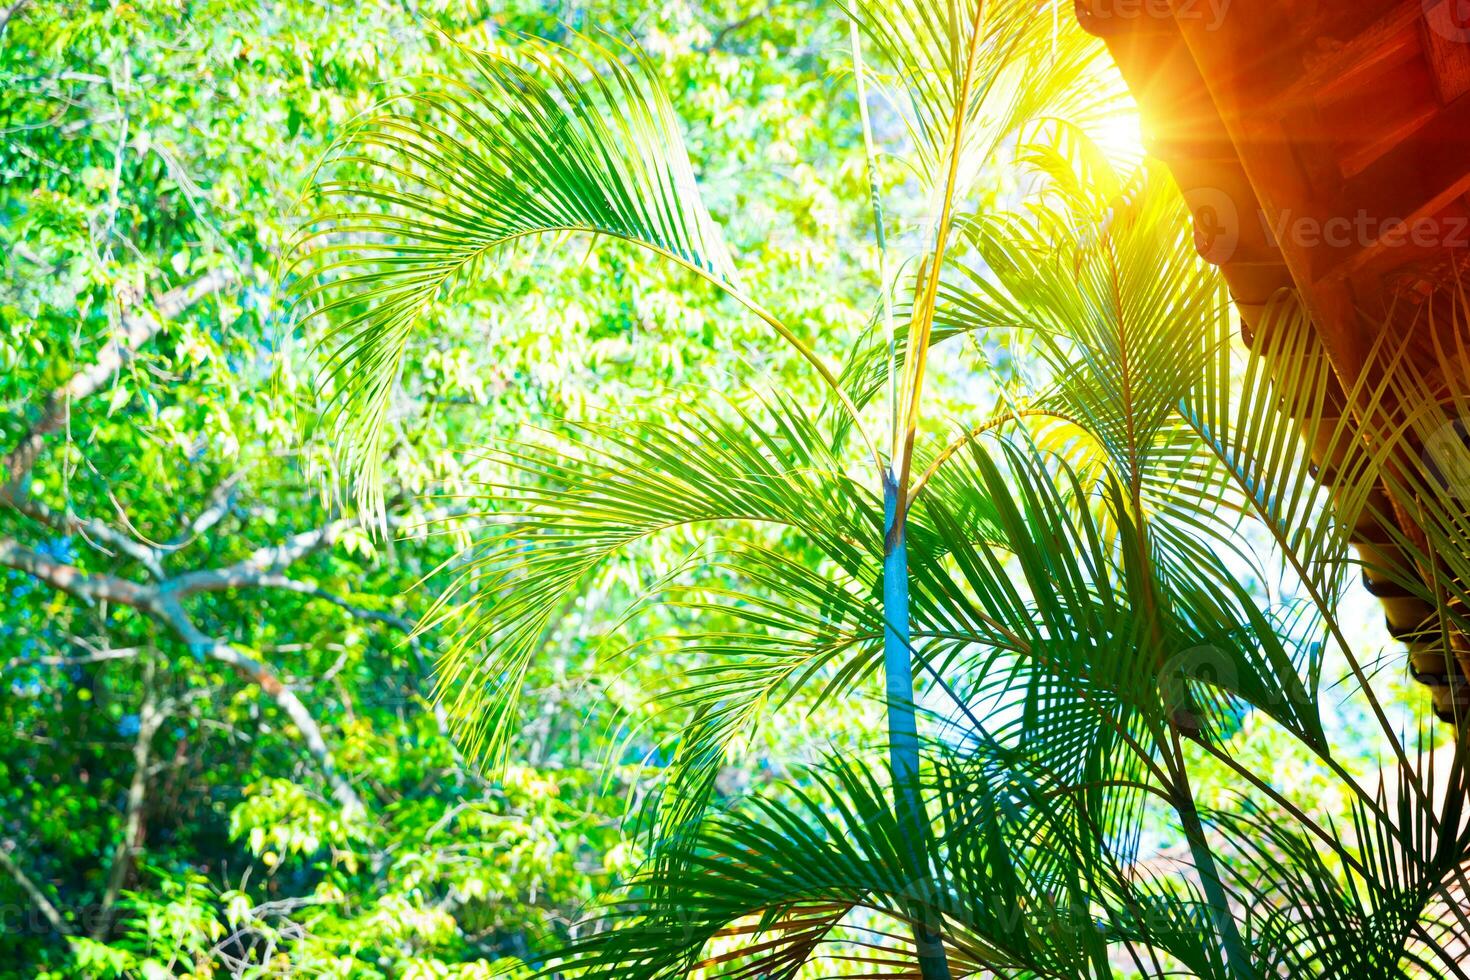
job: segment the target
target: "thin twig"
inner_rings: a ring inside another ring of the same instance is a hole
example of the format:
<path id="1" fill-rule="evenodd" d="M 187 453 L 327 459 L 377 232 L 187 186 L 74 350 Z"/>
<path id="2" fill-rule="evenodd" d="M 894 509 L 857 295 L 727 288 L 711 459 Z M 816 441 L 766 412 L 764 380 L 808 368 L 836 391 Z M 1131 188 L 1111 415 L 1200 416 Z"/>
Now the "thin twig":
<path id="1" fill-rule="evenodd" d="M 24 871 L 10 855 L 15 846 L 13 841 L 0 841 L 0 868 L 7 872 L 26 893 L 41 914 L 58 934 L 65 936 L 71 936 L 73 932 L 56 907 L 49 899 L 44 892 Z"/>

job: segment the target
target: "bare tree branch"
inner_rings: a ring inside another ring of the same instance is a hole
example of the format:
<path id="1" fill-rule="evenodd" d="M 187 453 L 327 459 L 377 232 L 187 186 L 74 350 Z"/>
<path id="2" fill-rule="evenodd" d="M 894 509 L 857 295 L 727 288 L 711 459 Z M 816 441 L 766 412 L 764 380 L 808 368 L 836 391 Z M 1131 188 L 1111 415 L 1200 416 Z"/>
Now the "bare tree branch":
<path id="1" fill-rule="evenodd" d="M 185 641 L 196 656 L 214 660 L 231 667 L 238 674 L 254 683 L 273 700 L 294 724 L 308 750 L 316 760 L 331 789 L 332 796 L 342 808 L 347 819 L 359 818 L 366 813 L 366 807 L 349 782 L 337 769 L 331 752 L 317 723 L 296 693 L 267 666 L 233 645 L 216 640 L 199 630 L 176 603 L 169 603 L 165 616 L 168 623 Z"/>
<path id="2" fill-rule="evenodd" d="M 263 588 L 275 588 L 293 592 L 331 603 L 355 618 L 384 624 L 405 634 L 411 650 L 420 669 L 427 678 L 432 672 L 424 655 L 416 623 L 411 619 L 392 613 L 368 609 L 312 584 L 278 574 L 261 576 L 251 584 Z M 460 766 L 456 773 L 457 782 L 462 778 L 465 767 L 463 758 L 453 742 L 446 709 L 441 699 L 433 696 L 427 698 L 440 735 L 445 738 L 452 755 Z"/>
<path id="3" fill-rule="evenodd" d="M 150 612 L 159 592 L 156 587 L 142 586 L 124 579 L 106 575 L 89 575 L 72 566 L 22 546 L 10 539 L 0 539 L 0 565 L 24 572 L 90 605 L 106 601 Z"/>
<path id="4" fill-rule="evenodd" d="M 8 853 L 16 847 L 12 841 L 0 841 L 0 868 L 7 872 L 20 886 L 53 929 L 59 934 L 65 936 L 71 935 L 72 931 L 57 909 L 44 892 L 24 871 Z"/>
<path id="5" fill-rule="evenodd" d="M 243 473 L 235 473 L 220 483 L 210 492 L 205 506 L 188 524 L 182 531 L 169 541 L 167 546 L 170 551 L 181 549 L 217 525 L 229 512 L 234 503 Z"/>
<path id="6" fill-rule="evenodd" d="M 0 495 L 23 496 L 23 489 L 19 487 L 39 456 L 46 437 L 65 423 L 71 402 L 89 397 L 135 355 L 138 349 L 160 331 L 165 320 L 175 317 L 203 298 L 226 288 L 238 281 L 239 273 L 230 268 L 218 268 L 187 285 L 165 292 L 156 305 L 156 311 L 138 310 L 124 317 L 118 334 L 102 348 L 93 364 L 74 375 L 66 384 L 48 395 L 36 420 L 13 449 L 0 459 L 0 478 L 4 478 Z"/>
<path id="7" fill-rule="evenodd" d="M 185 597 L 200 593 L 224 591 L 233 588 L 259 586 L 262 578 L 285 569 L 310 553 L 333 544 L 344 531 L 359 524 L 355 519 L 342 519 L 313 530 L 296 534 L 283 543 L 257 549 L 250 557 L 232 565 L 184 573 L 164 583 L 165 590 L 178 597 Z"/>
<path id="8" fill-rule="evenodd" d="M 723 25 L 715 32 L 708 44 L 704 46 L 703 51 L 713 51 L 720 50 L 728 38 L 734 33 L 765 16 L 770 10 L 771 4 L 767 3 L 752 13 Z"/>
<path id="9" fill-rule="evenodd" d="M 79 666 L 138 657 L 146 648 L 134 647 L 128 648 L 96 649 L 89 653 L 77 656 L 30 656 L 14 657 L 0 666 L 0 674 L 26 666 Z M 82 642 L 80 637 L 72 637 L 73 641 Z"/>
<path id="10" fill-rule="evenodd" d="M 0 566 L 20 570 L 88 604 L 105 600 L 139 610 L 165 627 L 186 644 L 195 656 L 225 664 L 245 679 L 257 685 L 289 717 L 329 783 L 334 797 L 350 817 L 366 813 L 366 807 L 337 768 L 319 727 L 296 693 L 279 679 L 268 666 L 230 644 L 211 637 L 195 626 L 180 602 L 183 593 L 170 582 L 143 586 L 114 576 L 87 573 L 6 539 L 0 539 Z M 298 547 L 306 536 L 298 535 L 293 541 Z M 287 554 L 295 554 L 295 549 L 284 546 Z"/>
<path id="11" fill-rule="evenodd" d="M 8 503 L 18 512 L 34 521 L 62 534 L 79 534 L 95 547 L 109 554 L 120 554 L 139 562 L 154 579 L 163 579 L 164 573 L 161 562 L 162 556 L 158 550 L 101 521 L 80 517 L 69 512 L 58 512 L 40 501 L 26 496 L 18 496 L 6 501 L 0 493 L 0 503 Z"/>
<path id="12" fill-rule="evenodd" d="M 418 643 L 413 635 L 417 625 L 413 620 L 393 613 L 366 608 L 312 583 L 277 573 L 260 573 L 239 578 L 235 583 L 236 587 L 249 587 L 287 591 L 328 602 L 348 613 L 352 618 L 381 623 L 409 635 L 411 643 Z"/>
<path id="13" fill-rule="evenodd" d="M 15 0 L 0 12 L 0 38 L 2 38 L 13 18 L 23 11 L 30 4 L 31 0 Z"/>

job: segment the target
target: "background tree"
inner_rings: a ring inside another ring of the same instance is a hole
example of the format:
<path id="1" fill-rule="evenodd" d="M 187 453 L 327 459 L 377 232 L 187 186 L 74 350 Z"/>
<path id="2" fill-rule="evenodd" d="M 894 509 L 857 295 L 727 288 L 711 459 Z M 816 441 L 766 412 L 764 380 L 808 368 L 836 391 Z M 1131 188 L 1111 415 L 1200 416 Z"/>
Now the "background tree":
<path id="1" fill-rule="evenodd" d="M 4 736 L 0 962 L 19 975 L 291 970 L 332 975 L 483 972 L 506 957 L 536 960 L 639 851 L 622 830 L 623 794 L 658 780 L 668 723 L 626 679 L 581 671 L 617 620 L 618 604 L 668 561 L 671 549 L 631 556 L 589 584 L 598 598 L 561 610 L 544 638 L 516 767 L 489 781 L 462 760 L 428 698 L 440 637 L 406 638 L 447 575 L 409 589 L 457 551 L 457 539 L 422 528 L 460 505 L 421 496 L 431 488 L 450 497 L 478 474 L 459 450 L 536 421 L 559 432 L 558 418 L 683 382 L 719 383 L 754 331 L 714 331 L 715 305 L 683 301 L 679 279 L 629 281 L 627 259 L 513 255 L 409 347 L 399 406 L 387 423 L 389 534 L 374 536 L 321 492 L 322 443 L 313 433 L 312 355 L 276 292 L 277 258 L 307 162 L 398 78 L 440 66 L 449 35 L 476 44 L 513 29 L 554 33 L 575 8 L 372 4 L 340 8 L 224 3 L 18 4 L 4 22 L 0 130 L 3 134 L 0 438 L 7 485 L 0 513 L 0 661 Z M 782 295 L 804 304 L 843 253 L 765 235 L 770 223 L 824 230 L 858 220 L 861 157 L 808 154 L 820 132 L 850 124 L 852 106 L 827 105 L 826 54 L 790 43 L 803 9 L 672 8 L 653 20 L 627 10 L 625 24 L 662 51 L 684 114 L 717 120 L 697 140 L 757 182 L 723 201 Z M 728 790 L 770 776 L 784 756 L 775 742 L 721 775 Z M 831 302 L 819 312 L 836 329 L 858 329 L 861 310 Z M 557 268 L 558 292 L 538 281 Z"/>

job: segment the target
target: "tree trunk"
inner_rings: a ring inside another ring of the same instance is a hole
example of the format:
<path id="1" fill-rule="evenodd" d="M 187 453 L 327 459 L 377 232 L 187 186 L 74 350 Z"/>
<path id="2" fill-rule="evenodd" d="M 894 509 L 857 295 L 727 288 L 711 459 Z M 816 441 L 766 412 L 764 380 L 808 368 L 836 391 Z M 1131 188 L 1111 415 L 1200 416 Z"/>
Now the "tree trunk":
<path id="1" fill-rule="evenodd" d="M 885 671 L 891 768 L 898 821 L 911 867 L 922 870 L 918 879 L 910 883 L 908 898 L 915 908 L 914 935 L 922 980 L 949 980 L 950 974 L 939 928 L 940 916 L 934 900 L 935 883 L 928 871 L 930 827 L 919 783 L 920 754 L 916 720 L 909 610 L 909 587 L 905 525 L 896 520 L 899 498 L 897 481 L 890 469 L 884 476 L 885 523 L 884 562 Z"/>

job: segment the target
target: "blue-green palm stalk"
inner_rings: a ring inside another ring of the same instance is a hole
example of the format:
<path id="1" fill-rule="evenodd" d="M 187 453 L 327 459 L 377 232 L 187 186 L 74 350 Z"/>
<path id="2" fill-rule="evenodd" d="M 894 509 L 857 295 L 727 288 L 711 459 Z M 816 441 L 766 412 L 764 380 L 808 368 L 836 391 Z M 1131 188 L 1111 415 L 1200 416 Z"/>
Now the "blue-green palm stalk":
<path id="1" fill-rule="evenodd" d="M 980 55 L 987 41 L 987 17 L 998 13 L 981 0 L 948 8 L 941 24 L 947 47 L 912 43 L 915 35 L 933 31 L 935 25 L 903 7 L 852 12 L 852 45 L 878 251 L 882 310 L 888 344 L 890 439 L 887 463 L 880 475 L 884 505 L 883 554 L 884 675 L 887 705 L 890 768 L 898 814 L 915 864 L 931 831 L 920 788 L 920 758 L 914 687 L 908 556 L 908 502 L 915 434 L 919 423 L 927 349 L 957 202 L 966 190 L 965 156 L 973 151 L 978 121 L 971 118 L 971 107 L 985 104 L 987 94 L 1016 80 L 1004 77 L 1011 65 L 1007 57 L 982 66 Z M 920 355 L 910 358 L 902 375 L 895 370 L 896 340 L 886 262 L 885 226 L 866 100 L 860 26 L 913 81 L 938 83 L 913 102 L 911 121 L 937 204 L 930 249 L 922 255 L 907 333 L 916 340 Z M 924 980 L 948 980 L 949 969 L 936 920 L 925 915 L 915 925 L 916 954 Z M 1001 49 L 1026 37 L 1004 25 L 994 44 Z M 920 60 L 933 52 L 945 55 L 937 64 Z"/>
<path id="2" fill-rule="evenodd" d="M 637 53 L 580 40 L 575 52 L 527 39 L 511 53 L 474 55 L 475 82 L 441 81 L 367 120 L 320 186 L 335 202 L 303 240 L 304 297 L 331 325 L 343 447 L 373 505 L 377 443 L 409 334 L 436 294 L 505 244 L 530 235 L 600 235 L 654 251 L 725 292 L 789 343 L 827 387 L 821 411 L 759 389 L 696 399 L 660 416 L 579 420 L 556 447 L 500 447 L 499 521 L 464 564 L 464 590 L 444 600 L 427 626 L 452 632 L 442 691 L 469 745 L 496 762 L 509 752 L 521 682 L 555 613 L 609 559 L 653 536 L 694 527 L 706 538 L 696 573 L 671 575 L 646 601 L 685 607 L 711 627 L 677 639 L 697 666 L 666 702 L 691 718 L 669 774 L 648 869 L 553 971 L 613 978 L 860 976 L 1110 976 L 1117 967 L 1152 976 L 1401 976 L 1422 968 L 1460 975 L 1455 946 L 1468 934 L 1457 892 L 1467 833 L 1463 806 L 1434 814 L 1405 762 L 1392 797 L 1366 790 L 1335 760 L 1319 717 L 1320 647 L 1301 619 L 1313 616 L 1368 683 L 1332 615 L 1350 570 L 1344 533 L 1309 473 L 1296 418 L 1320 418 L 1326 371 L 1303 316 L 1284 298 L 1243 364 L 1233 357 L 1227 296 L 1192 252 L 1187 218 L 1172 188 L 1154 167 L 1118 177 L 1064 117 L 1097 49 L 1071 33 L 1052 41 L 1050 13 L 1023 2 L 980 6 L 920 2 L 852 10 L 907 121 L 914 181 L 937 202 L 928 236 L 911 263 L 889 343 L 859 348 L 839 373 L 743 283 L 702 205 L 665 99 Z M 884 670 L 890 713 L 888 777 L 845 757 L 797 787 L 710 817 L 713 778 L 728 747 L 805 688 L 817 701 L 848 696 Z M 933 343 L 965 334 L 1028 345 L 1031 374 L 949 444 L 933 444 L 920 426 L 926 359 Z M 1225 745 L 1245 712 L 1256 712 L 1314 753 L 1350 800 L 1351 832 L 1308 814 L 1290 794 L 1238 763 Z M 1260 519 L 1309 594 L 1308 610 L 1265 603 L 1241 582 L 1244 514 Z M 969 203 L 977 167 L 1016 145 L 1044 191 L 1021 213 L 977 213 Z M 1365 505 L 1385 466 L 1355 421 L 1320 422 L 1312 440 L 1343 446 L 1340 510 Z M 1195 803 L 1190 760 L 1202 756 L 1236 775 L 1249 806 L 1225 816 Z M 962 707 L 944 739 L 924 738 L 914 706 L 915 665 Z M 1139 861 L 1144 826 L 1162 818 L 1189 846 L 1184 872 Z M 864 406 L 891 383 L 892 440 L 873 439 Z M 1463 542 L 1448 517 L 1435 544 Z M 1457 759 L 1450 792 L 1467 782 Z M 1264 366 L 1301 362 L 1282 377 Z"/>

